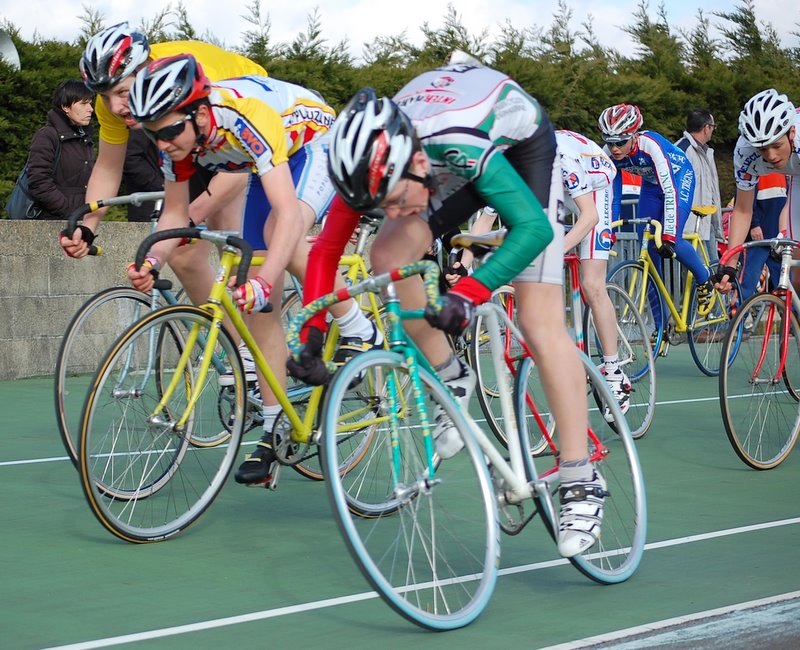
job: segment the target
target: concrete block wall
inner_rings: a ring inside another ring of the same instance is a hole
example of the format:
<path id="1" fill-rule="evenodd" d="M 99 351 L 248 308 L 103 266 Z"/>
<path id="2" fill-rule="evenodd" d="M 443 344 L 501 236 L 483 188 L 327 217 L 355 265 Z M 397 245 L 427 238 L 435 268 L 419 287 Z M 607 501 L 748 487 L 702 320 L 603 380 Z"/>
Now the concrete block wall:
<path id="1" fill-rule="evenodd" d="M 115 285 L 128 285 L 126 271 L 139 244 L 150 231 L 149 223 L 127 223 L 109 222 L 102 224 L 97 241 L 104 251 L 101 256 L 75 260 L 65 256 L 58 242 L 58 234 L 65 223 L 54 221 L 22 221 L 0 220 L 0 381 L 52 374 L 63 334 L 74 313 L 89 297 L 102 290 Z M 108 323 L 108 346 L 121 331 L 119 323 Z"/>

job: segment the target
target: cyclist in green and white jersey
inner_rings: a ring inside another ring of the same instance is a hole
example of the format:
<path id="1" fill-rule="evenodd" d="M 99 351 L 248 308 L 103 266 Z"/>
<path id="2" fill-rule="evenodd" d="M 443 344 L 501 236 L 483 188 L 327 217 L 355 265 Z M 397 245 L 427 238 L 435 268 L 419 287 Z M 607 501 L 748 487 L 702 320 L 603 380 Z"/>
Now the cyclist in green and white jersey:
<path id="1" fill-rule="evenodd" d="M 494 289 L 512 280 L 517 291 L 520 325 L 540 364 L 544 387 L 558 424 L 561 454 L 561 504 L 559 550 L 564 557 L 579 554 L 597 542 L 600 532 L 605 482 L 589 461 L 587 442 L 587 411 L 585 379 L 576 348 L 565 326 L 562 286 L 564 231 L 558 214 L 562 191 L 554 130 L 541 104 L 509 77 L 462 54 L 447 65 L 417 76 L 392 98 L 379 98 L 370 87 L 358 92 L 337 119 L 331 131 L 329 166 L 337 193 L 322 232 L 312 250 L 304 286 L 304 301 L 310 301 L 331 290 L 339 257 L 361 214 L 378 210 L 386 217 L 370 249 L 374 272 L 382 272 L 420 259 L 437 235 L 450 231 L 487 203 L 495 207 L 509 232 L 503 244 L 473 276 L 463 277 L 443 298 L 443 311 L 409 325 L 409 332 L 456 396 L 467 402 L 474 386 L 474 376 L 452 353 L 441 330 L 458 336 L 471 322 L 476 305 L 486 301 Z M 319 358 L 325 321 L 323 315 L 306 324 L 303 353 L 289 363 L 290 372 L 311 382 L 326 380 Z M 446 459 L 464 446 L 445 413 L 438 413 L 434 433 L 438 453 Z M 400 282 L 396 289 L 405 308 L 421 308 L 426 304 L 419 277 Z"/>

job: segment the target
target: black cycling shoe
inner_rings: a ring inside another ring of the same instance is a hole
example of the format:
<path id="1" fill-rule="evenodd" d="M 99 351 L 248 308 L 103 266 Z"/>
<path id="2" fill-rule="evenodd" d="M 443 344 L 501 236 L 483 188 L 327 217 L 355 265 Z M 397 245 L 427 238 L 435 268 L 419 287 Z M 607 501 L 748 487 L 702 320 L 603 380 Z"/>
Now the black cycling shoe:
<path id="1" fill-rule="evenodd" d="M 235 475 L 235 482 L 247 485 L 256 485 L 268 483 L 272 477 L 272 468 L 276 460 L 276 456 L 270 441 L 262 439 L 257 444 L 256 449 L 252 452 L 246 455 L 245 460 L 237 469 Z"/>

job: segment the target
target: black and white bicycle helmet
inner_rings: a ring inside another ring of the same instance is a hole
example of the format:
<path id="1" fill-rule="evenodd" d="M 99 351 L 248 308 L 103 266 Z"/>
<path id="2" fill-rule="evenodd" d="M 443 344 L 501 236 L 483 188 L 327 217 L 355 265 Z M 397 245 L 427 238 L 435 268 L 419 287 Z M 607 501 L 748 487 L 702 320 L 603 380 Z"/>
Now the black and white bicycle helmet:
<path id="1" fill-rule="evenodd" d="M 739 117 L 739 130 L 741 135 L 754 147 L 758 148 L 767 146 L 775 142 L 790 130 L 796 121 L 795 107 L 784 94 L 779 94 L 776 89 L 771 88 L 760 92 L 747 101 Z"/>
<path id="2" fill-rule="evenodd" d="M 84 82 L 93 92 L 102 92 L 112 87 L 128 76 L 135 73 L 140 66 L 147 61 L 150 51 L 148 39 L 142 32 L 130 29 L 126 21 L 103 30 L 90 38 L 87 43 L 79 65 Z"/>
<path id="3" fill-rule="evenodd" d="M 129 109 L 134 119 L 140 122 L 153 122 L 172 112 L 177 112 L 208 96 L 211 89 L 211 83 L 204 73 L 202 67 L 192 55 L 181 54 L 155 60 L 137 74 L 129 93 Z"/>
<path id="4" fill-rule="evenodd" d="M 598 120 L 599 129 L 605 142 L 620 142 L 628 140 L 640 130 L 643 124 L 643 119 L 637 106 L 628 104 L 618 104 L 607 108 L 602 112 Z"/>
<path id="5" fill-rule="evenodd" d="M 346 203 L 354 209 L 365 211 L 375 209 L 393 189 L 406 170 L 413 154 L 413 126 L 408 118 L 390 98 L 377 98 L 374 89 L 368 87 L 360 90 L 337 117 L 331 129 L 331 139 L 328 156 L 328 164 L 331 177 L 338 192 Z"/>

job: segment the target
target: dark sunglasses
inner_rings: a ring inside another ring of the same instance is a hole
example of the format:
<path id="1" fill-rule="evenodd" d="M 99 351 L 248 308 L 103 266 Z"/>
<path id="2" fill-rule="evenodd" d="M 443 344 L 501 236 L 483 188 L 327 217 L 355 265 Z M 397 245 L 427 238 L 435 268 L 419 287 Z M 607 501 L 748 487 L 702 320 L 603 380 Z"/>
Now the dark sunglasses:
<path id="1" fill-rule="evenodd" d="M 157 130 L 153 130 L 143 127 L 144 133 L 152 142 L 156 143 L 159 141 L 170 142 L 182 134 L 186 126 L 186 122 L 192 119 L 193 114 L 189 113 L 176 123 L 163 127 Z"/>
<path id="2" fill-rule="evenodd" d="M 612 141 L 606 141 L 607 146 L 610 148 L 621 148 L 625 146 L 630 140 L 630 138 L 627 139 L 615 141 L 611 142 Z"/>

